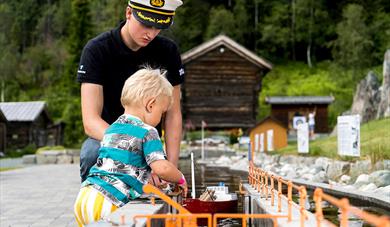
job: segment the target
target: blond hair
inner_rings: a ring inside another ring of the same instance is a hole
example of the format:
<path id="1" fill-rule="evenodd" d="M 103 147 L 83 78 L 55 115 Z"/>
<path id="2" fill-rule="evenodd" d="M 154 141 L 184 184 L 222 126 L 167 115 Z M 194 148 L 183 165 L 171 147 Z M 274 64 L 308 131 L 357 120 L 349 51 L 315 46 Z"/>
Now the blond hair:
<path id="1" fill-rule="evenodd" d="M 158 99 L 162 96 L 168 97 L 170 101 L 169 102 L 171 107 L 173 100 L 172 94 L 173 90 L 173 87 L 165 77 L 166 72 L 161 73 L 160 69 L 153 69 L 149 67 L 144 68 L 139 70 L 129 77 L 125 82 L 124 86 L 122 90 L 121 101 L 123 107 L 128 106 L 133 106 L 138 104 L 142 104 L 143 101 L 150 98 L 154 98 Z"/>

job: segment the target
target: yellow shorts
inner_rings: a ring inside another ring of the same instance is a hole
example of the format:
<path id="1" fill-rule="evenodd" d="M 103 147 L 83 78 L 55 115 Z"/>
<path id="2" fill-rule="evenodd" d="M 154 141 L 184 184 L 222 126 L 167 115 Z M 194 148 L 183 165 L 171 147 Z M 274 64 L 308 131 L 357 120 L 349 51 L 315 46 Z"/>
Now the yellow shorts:
<path id="1" fill-rule="evenodd" d="M 90 186 L 81 188 L 74 205 L 74 212 L 76 220 L 79 226 L 83 226 L 100 220 L 101 219 L 106 217 L 116 210 L 118 207 L 114 205 L 108 200 L 97 190 Z"/>

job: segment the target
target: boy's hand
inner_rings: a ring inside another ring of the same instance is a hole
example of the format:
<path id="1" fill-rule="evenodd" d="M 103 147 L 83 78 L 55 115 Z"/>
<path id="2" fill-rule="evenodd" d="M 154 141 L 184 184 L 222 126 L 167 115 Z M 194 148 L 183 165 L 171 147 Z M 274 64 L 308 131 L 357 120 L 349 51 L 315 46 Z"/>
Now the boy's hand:
<path id="1" fill-rule="evenodd" d="M 148 181 L 149 181 L 150 184 L 154 186 L 159 187 L 162 185 L 161 179 L 158 176 L 158 175 L 152 172 Z"/>
<path id="2" fill-rule="evenodd" d="M 182 190 L 183 190 L 182 195 L 184 198 L 187 196 L 188 188 L 186 180 L 183 174 L 182 173 L 182 178 L 179 180 L 178 185 Z"/>

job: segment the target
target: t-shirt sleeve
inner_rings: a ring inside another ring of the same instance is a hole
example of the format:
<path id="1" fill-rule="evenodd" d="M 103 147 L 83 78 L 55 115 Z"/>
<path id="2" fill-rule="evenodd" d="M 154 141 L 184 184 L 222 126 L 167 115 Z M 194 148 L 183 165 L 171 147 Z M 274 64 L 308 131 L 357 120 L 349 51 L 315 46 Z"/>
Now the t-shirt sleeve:
<path id="1" fill-rule="evenodd" d="M 143 139 L 143 151 L 145 159 L 148 165 L 149 165 L 153 162 L 159 160 L 164 160 L 167 158 L 163 149 L 163 145 L 161 141 L 157 131 L 155 128 L 151 128 L 146 134 Z"/>
<path id="2" fill-rule="evenodd" d="M 102 69 L 103 63 L 99 53 L 97 49 L 92 47 L 89 43 L 84 48 L 82 52 L 80 60 L 79 67 L 77 71 L 77 81 L 81 83 L 91 83 L 98 84 L 102 85 L 103 83 L 103 74 L 102 76 L 103 71 Z"/>
<path id="3" fill-rule="evenodd" d="M 184 82 L 184 73 L 185 75 L 184 67 L 181 60 L 181 56 L 179 52 L 179 50 L 176 44 L 172 43 L 170 47 L 168 59 L 170 59 L 170 60 L 168 64 L 167 71 L 168 71 L 167 76 L 168 81 L 174 86 L 181 84 Z"/>

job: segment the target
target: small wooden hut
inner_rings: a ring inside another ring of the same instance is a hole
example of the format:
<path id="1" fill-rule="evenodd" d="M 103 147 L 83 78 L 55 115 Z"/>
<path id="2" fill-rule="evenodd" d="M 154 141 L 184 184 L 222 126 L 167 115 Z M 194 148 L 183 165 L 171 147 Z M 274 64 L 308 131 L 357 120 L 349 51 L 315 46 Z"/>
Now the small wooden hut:
<path id="1" fill-rule="evenodd" d="M 293 128 L 293 118 L 296 116 L 303 116 L 308 117 L 309 113 L 313 113 L 315 110 L 315 133 L 329 133 L 328 120 L 328 106 L 334 101 L 334 97 L 330 96 L 272 96 L 266 98 L 265 102 L 271 105 L 271 116 L 275 119 L 279 121 L 286 126 L 290 133 L 295 131 Z"/>
<path id="2" fill-rule="evenodd" d="M 41 101 L 35 101 L 31 102 L 4 102 L 0 103 L 0 109 L 6 119 L 6 134 L 5 141 L 7 148 L 23 148 L 29 145 L 34 145 L 37 147 L 58 145 L 62 144 L 63 139 L 63 124 L 54 124 L 47 111 L 45 102 Z"/>
<path id="3" fill-rule="evenodd" d="M 185 82 L 182 86 L 182 104 L 183 120 L 190 123 L 197 128 L 200 128 L 202 120 L 206 122 L 209 129 L 219 129 L 240 128 L 247 129 L 251 127 L 256 123 L 256 119 L 258 108 L 258 96 L 261 89 L 262 80 L 268 71 L 272 69 L 272 65 L 264 59 L 258 56 L 245 48 L 228 37 L 223 35 L 220 35 L 190 50 L 182 55 L 182 59 L 185 66 L 186 74 Z"/>
<path id="4" fill-rule="evenodd" d="M 287 146 L 287 127 L 277 120 L 269 116 L 268 116 L 251 129 L 249 133 L 251 146 L 251 151 L 258 152 L 270 151 L 279 149 Z M 270 135 L 270 131 L 272 131 L 272 135 Z M 267 144 L 271 142 L 273 144 Z M 270 136 L 273 138 L 268 138 Z"/>

